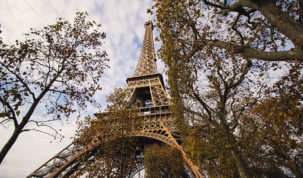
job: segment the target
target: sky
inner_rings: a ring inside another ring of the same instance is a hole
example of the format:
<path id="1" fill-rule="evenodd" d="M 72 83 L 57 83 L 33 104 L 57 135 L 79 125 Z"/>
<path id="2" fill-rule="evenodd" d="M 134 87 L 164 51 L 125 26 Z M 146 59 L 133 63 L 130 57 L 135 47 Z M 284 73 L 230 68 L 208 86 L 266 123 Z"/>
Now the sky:
<path id="1" fill-rule="evenodd" d="M 96 94 L 94 98 L 105 107 L 105 96 L 109 94 L 116 87 L 124 87 L 126 84 L 125 80 L 133 74 L 139 55 L 143 39 L 144 31 L 144 22 L 154 19 L 146 11 L 152 4 L 152 0 L 53 0 L 0 0 L 0 21 L 2 33 L 1 36 L 6 43 L 13 43 L 16 39 L 23 40 L 23 34 L 29 32 L 30 28 L 34 28 L 38 29 L 55 23 L 57 18 L 62 17 L 72 22 L 76 12 L 83 11 L 88 11 L 90 19 L 102 24 L 102 30 L 107 33 L 106 43 L 104 44 L 104 48 L 108 53 L 110 69 L 106 70 L 102 80 L 102 91 Z M 36 169 L 70 143 L 75 133 L 76 125 L 76 118 L 71 118 L 69 121 L 56 123 L 56 127 L 62 130 L 61 134 L 65 136 L 62 141 L 56 140 L 45 134 L 34 132 L 28 132 L 21 134 L 16 142 L 13 146 L 0 166 L 0 178 L 13 178 L 24 177 Z M 0 126 L 0 149 L 4 145 L 12 132 L 13 127 L 4 127 Z M 91 114 L 98 112 L 97 108 L 91 106 L 84 112 Z M 158 61 L 158 71 L 163 73 L 164 69 L 163 65 Z M 42 117 L 39 112 L 35 111 L 34 117 Z M 159 49 L 159 44 L 155 42 L 155 48 Z M 154 39 L 156 35 L 154 30 Z"/>

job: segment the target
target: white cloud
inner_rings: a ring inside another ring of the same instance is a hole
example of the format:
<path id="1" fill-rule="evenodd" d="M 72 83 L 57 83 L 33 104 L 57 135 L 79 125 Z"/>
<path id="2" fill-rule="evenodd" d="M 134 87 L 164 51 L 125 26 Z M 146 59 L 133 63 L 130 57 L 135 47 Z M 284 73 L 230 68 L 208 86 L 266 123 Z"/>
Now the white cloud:
<path id="1" fill-rule="evenodd" d="M 13 43 L 17 39 L 22 39 L 24 33 L 29 32 L 30 28 L 38 28 L 55 23 L 57 18 L 61 17 L 71 21 L 75 17 L 75 13 L 79 11 L 88 11 L 89 17 L 97 22 L 102 24 L 104 30 L 107 34 L 107 38 L 104 47 L 109 54 L 110 64 L 110 69 L 106 71 L 102 80 L 103 90 L 95 95 L 96 100 L 104 106 L 105 99 L 105 95 L 110 93 L 114 87 L 122 87 L 126 84 L 125 80 L 133 74 L 140 51 L 144 33 L 144 22 L 150 19 L 146 11 L 152 4 L 151 0 L 125 0 L 121 1 L 117 0 L 64 0 L 28 0 L 24 1 L 20 0 L 0 0 L 0 20 L 2 33 L 1 35 L 5 42 Z M 24 177 L 33 171 L 55 154 L 65 147 L 71 140 L 69 138 L 73 136 L 75 128 L 75 122 L 71 120 L 69 124 L 61 126 L 61 122 L 53 123 L 64 131 L 61 132 L 67 137 L 62 142 L 54 141 L 51 144 L 52 139 L 48 136 L 34 132 L 25 133 L 20 136 L 0 166 L 0 178 L 17 177 Z M 5 143 L 13 130 L 0 127 L 0 149 Z M 99 110 L 90 104 L 86 112 L 91 114 Z"/>

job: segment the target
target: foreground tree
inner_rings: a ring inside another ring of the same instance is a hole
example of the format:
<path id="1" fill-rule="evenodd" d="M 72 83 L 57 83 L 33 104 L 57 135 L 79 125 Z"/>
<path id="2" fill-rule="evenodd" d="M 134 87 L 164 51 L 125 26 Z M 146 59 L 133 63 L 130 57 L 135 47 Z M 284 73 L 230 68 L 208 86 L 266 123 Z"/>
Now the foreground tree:
<path id="1" fill-rule="evenodd" d="M 92 156 L 88 155 L 92 153 L 87 154 L 79 167 L 77 171 L 77 176 L 85 174 L 90 177 L 117 177 L 122 178 L 131 176 L 137 165 L 139 151 L 136 149 L 138 145 L 135 138 L 131 137 L 131 133 L 140 128 L 141 123 L 140 118 L 137 117 L 137 111 L 128 109 L 128 104 L 125 100 L 125 94 L 122 89 L 117 89 L 110 95 L 109 95 L 107 100 L 109 103 L 107 106 L 106 112 L 96 114 L 97 119 L 86 118 L 88 119 L 79 125 L 81 126 L 78 130 L 76 142 L 84 146 L 90 144 L 93 139 L 98 139 L 100 143 L 96 148 Z"/>
<path id="2" fill-rule="evenodd" d="M 187 151 L 191 153 L 193 157 L 203 170 L 207 170 L 210 176 L 243 177 L 250 177 L 258 174 L 258 170 L 264 168 L 264 164 L 258 164 L 252 160 L 262 160 L 261 156 L 253 157 L 248 152 L 255 153 L 254 147 L 250 147 L 250 140 L 240 133 L 245 133 L 246 125 L 257 116 L 252 117 L 252 113 L 258 111 L 257 109 L 251 112 L 255 104 L 262 106 L 262 102 L 278 101 L 276 109 L 287 111 L 293 110 L 280 107 L 285 104 L 285 100 L 274 100 L 270 96 L 260 92 L 264 84 L 270 84 L 272 81 L 265 77 L 268 71 L 273 71 L 278 69 L 282 72 L 291 69 L 291 66 L 301 65 L 303 53 L 302 43 L 303 39 L 302 1 L 272 0 L 255 1 L 249 0 L 230 1 L 224 0 L 203 0 L 175 1 L 157 0 L 150 12 L 156 14 L 156 25 L 160 30 L 160 37 L 163 43 L 160 54 L 164 62 L 168 67 L 168 73 L 171 96 L 173 97 L 173 111 L 178 120 L 179 127 L 187 139 L 183 139 L 188 146 Z M 299 76 L 297 80 L 302 80 L 302 68 L 293 68 L 294 73 Z M 289 137 L 295 137 L 296 141 L 303 138 L 285 128 L 285 132 L 291 133 Z M 291 153 L 287 151 L 281 154 L 268 155 L 278 160 L 284 157 L 285 153 Z M 262 146 L 268 141 L 264 139 L 259 146 L 259 151 L 266 150 Z M 280 125 L 279 119 L 269 120 L 274 125 Z M 265 132 L 261 133 L 266 135 L 266 127 L 256 126 Z M 299 151 L 300 142 L 296 142 L 295 151 Z M 282 171 L 283 167 L 274 167 L 276 172 Z M 268 92 L 274 95 L 278 94 L 271 88 Z M 297 175 L 294 164 L 292 168 L 286 165 Z M 290 115 L 286 114 L 288 122 L 292 123 Z M 295 130 L 301 132 L 300 128 L 297 123 Z M 264 171 L 264 176 L 271 176 L 269 172 Z M 259 120 L 265 119 L 266 114 L 259 118 Z M 298 111 L 303 111 L 297 106 Z M 189 126 L 196 128 L 191 130 Z M 284 134 L 280 134 L 282 140 Z M 266 83 L 262 79 L 267 79 Z M 283 84 L 284 80 L 279 83 Z"/>
<path id="3" fill-rule="evenodd" d="M 173 147 L 167 146 L 163 146 L 156 144 L 148 146 L 144 150 L 144 164 L 146 173 L 146 177 L 151 178 L 159 178 L 165 177 L 169 178 L 182 177 L 186 177 L 186 173 L 185 172 L 183 156 L 179 149 Z"/>
<path id="4" fill-rule="evenodd" d="M 46 125 L 51 121 L 60 120 L 65 117 L 67 118 L 78 109 L 85 109 L 87 104 L 95 102 L 93 98 L 94 93 L 101 89 L 99 83 L 101 75 L 106 67 L 107 55 L 101 48 L 105 37 L 105 33 L 99 31 L 100 24 L 86 20 L 87 13 L 77 13 L 73 24 L 60 18 L 58 20 L 56 24 L 47 26 L 40 30 L 34 30 L 32 29 L 30 33 L 25 35 L 25 41 L 16 41 L 16 44 L 10 46 L 2 43 L 0 51 L 0 110 L 0 123 L 3 124 L 13 123 L 14 131 L 0 152 L 0 164 L 21 133 L 32 130 L 39 131 L 38 129 L 29 127 L 35 125 L 39 127 L 43 126 L 51 128 L 57 133 L 56 129 Z M 45 119 L 32 119 L 35 111 L 38 107 L 51 117 Z"/>

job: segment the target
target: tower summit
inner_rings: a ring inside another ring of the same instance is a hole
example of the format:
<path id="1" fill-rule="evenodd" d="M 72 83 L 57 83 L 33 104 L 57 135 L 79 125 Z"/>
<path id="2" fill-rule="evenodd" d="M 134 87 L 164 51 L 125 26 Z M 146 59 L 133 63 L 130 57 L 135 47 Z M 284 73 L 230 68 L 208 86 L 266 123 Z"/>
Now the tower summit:
<path id="1" fill-rule="evenodd" d="M 135 77 L 153 74 L 158 73 L 157 69 L 155 53 L 154 49 L 153 34 L 153 25 L 151 21 L 149 21 L 145 23 L 145 31 L 144 38 L 143 42 L 142 47 L 139 58 L 133 77 Z"/>

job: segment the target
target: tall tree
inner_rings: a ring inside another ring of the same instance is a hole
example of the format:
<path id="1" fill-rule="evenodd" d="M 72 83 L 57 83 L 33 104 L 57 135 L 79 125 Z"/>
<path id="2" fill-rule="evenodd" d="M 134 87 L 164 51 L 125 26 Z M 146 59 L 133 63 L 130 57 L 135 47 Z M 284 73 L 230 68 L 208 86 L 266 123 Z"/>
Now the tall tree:
<path id="1" fill-rule="evenodd" d="M 303 51 L 302 44 L 303 34 L 302 7 L 303 1 L 273 0 L 264 0 L 260 1 L 244 0 L 233 1 L 221 0 L 203 0 L 175 1 L 157 0 L 150 11 L 156 15 L 156 25 L 160 30 L 160 37 L 163 43 L 159 53 L 168 68 L 169 85 L 172 97 L 174 113 L 178 120 L 179 128 L 189 136 L 187 140 L 188 150 L 203 170 L 207 170 L 210 176 L 233 176 L 250 177 L 254 172 L 254 163 L 247 150 L 254 152 L 253 147 L 247 147 L 245 151 L 243 144 L 249 144 L 249 139 L 245 140 L 240 133 L 245 133 L 245 124 L 253 118 L 246 115 L 261 97 L 270 97 L 263 93 L 259 94 L 259 89 L 263 87 L 265 77 L 264 72 L 279 69 L 288 70 L 293 65 L 299 65 L 303 62 L 302 55 Z M 299 81 L 302 77 L 302 69 L 292 68 L 298 76 Z M 284 100 L 275 100 L 281 102 L 277 105 L 283 105 Z M 277 120 L 273 120 L 272 124 L 276 124 Z M 192 130 L 187 126 L 195 126 Z M 274 167 L 280 171 L 281 167 Z M 279 158 L 284 156 L 276 154 Z M 275 93 L 272 89 L 269 93 Z M 272 101 L 271 97 L 268 101 Z"/>
<path id="2" fill-rule="evenodd" d="M 39 127 L 46 126 L 49 121 L 60 120 L 64 117 L 68 117 L 78 109 L 85 109 L 88 103 L 94 103 L 93 94 L 102 88 L 99 84 L 101 75 L 106 67 L 107 55 L 102 49 L 103 40 L 106 36 L 104 32 L 100 32 L 100 24 L 86 20 L 87 13 L 83 12 L 79 12 L 76 16 L 73 24 L 60 18 L 58 20 L 56 24 L 47 26 L 40 30 L 31 29 L 31 33 L 25 34 L 25 41 L 18 41 L 13 45 L 6 45 L 1 42 L 0 59 L 0 124 L 13 123 L 14 130 L 11 136 L 0 152 L 0 164 L 21 133 L 27 131 L 39 129 L 32 127 L 34 124 Z M 47 119 L 32 119 L 38 107 L 46 111 L 49 116 Z M 57 129 L 51 128 L 55 131 Z"/>
<path id="3" fill-rule="evenodd" d="M 97 119 L 93 119 L 87 118 L 87 120 L 81 123 L 78 130 L 76 142 L 84 146 L 90 144 L 92 140 L 97 139 L 99 140 L 100 144 L 96 147 L 92 156 L 91 157 L 89 152 L 85 157 L 78 169 L 77 175 L 87 175 L 90 177 L 117 177 L 121 178 L 126 177 L 130 177 L 135 170 L 137 165 L 137 162 L 140 156 L 138 150 L 136 149 L 138 145 L 136 139 L 131 136 L 131 133 L 140 129 L 141 123 L 141 119 L 137 115 L 137 111 L 134 109 L 128 109 L 128 104 L 125 99 L 125 94 L 122 89 L 116 89 L 112 94 L 108 96 L 107 100 L 109 104 L 107 106 L 106 112 L 96 114 Z"/>

